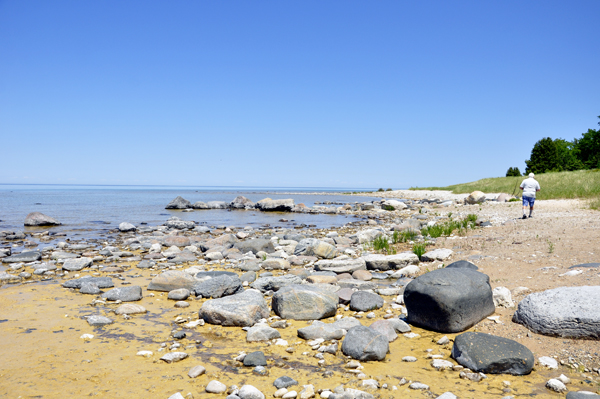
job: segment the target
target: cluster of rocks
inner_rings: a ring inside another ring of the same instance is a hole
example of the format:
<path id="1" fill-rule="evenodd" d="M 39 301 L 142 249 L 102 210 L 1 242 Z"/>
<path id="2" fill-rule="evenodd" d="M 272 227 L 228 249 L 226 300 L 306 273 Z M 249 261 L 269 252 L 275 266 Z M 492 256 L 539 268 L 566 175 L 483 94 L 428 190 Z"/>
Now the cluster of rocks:
<path id="1" fill-rule="evenodd" d="M 423 226 L 444 219 L 424 211 L 423 204 L 445 205 L 443 201 L 432 200 L 412 201 L 380 201 L 369 226 L 353 225 L 339 229 L 303 231 L 285 230 L 270 232 L 246 228 L 240 229 L 229 227 L 211 228 L 173 217 L 160 226 L 137 227 L 125 222 L 120 224 L 118 240 L 108 245 L 86 242 L 72 243 L 62 242 L 39 250 L 12 254 L 10 250 L 0 253 L 9 270 L 0 274 L 0 283 L 16 283 L 38 279 L 61 278 L 63 287 L 79 294 L 96 296 L 95 304 L 120 303 L 113 313 L 126 319 L 146 312 L 145 307 L 134 303 L 156 292 L 164 292 L 176 307 L 188 307 L 190 298 L 204 299 L 196 320 L 183 320 L 172 334 L 175 341 L 186 339 L 186 332 L 205 323 L 243 329 L 248 342 L 267 342 L 283 346 L 292 354 L 296 347 L 281 339 L 279 329 L 290 328 L 290 320 L 312 321 L 308 327 L 298 328 L 296 334 L 312 348 L 320 366 L 326 365 L 331 356 L 351 358 L 345 367 L 362 380 L 365 391 L 341 386 L 318 392 L 324 398 L 373 398 L 369 390 L 381 388 L 378 382 L 362 374 L 360 362 L 381 361 L 391 354 L 389 344 L 400 336 L 415 338 L 411 325 L 442 333 L 459 333 L 452 342 L 444 336 L 437 344 L 452 346 L 450 358 L 431 358 L 432 369 L 455 371 L 457 377 L 479 382 L 487 374 L 501 373 L 524 375 L 532 372 L 534 357 L 530 350 L 515 341 L 492 335 L 465 331 L 494 313 L 496 306 L 512 306 L 510 291 L 498 287 L 492 291 L 488 276 L 479 271 L 476 265 L 466 261 L 448 262 L 455 256 L 451 249 L 439 248 L 418 256 L 411 252 L 389 255 L 366 252 L 364 246 L 381 237 L 390 239 L 395 231 L 415 231 L 415 240 L 427 240 L 417 234 Z M 564 288 L 530 295 L 519 303 L 513 319 L 537 333 L 580 338 L 599 338 L 598 287 L 571 289 Z M 265 200 L 252 204 L 239 197 L 222 208 L 207 204 L 212 210 L 226 208 L 294 211 L 295 205 L 289 200 Z M 228 393 L 230 398 L 264 398 L 266 394 L 250 385 L 228 387 L 216 380 L 208 383 L 205 390 L 210 393 Z M 275 398 L 311 398 L 317 393 L 312 385 L 305 385 L 297 391 L 287 389 L 299 383 L 288 377 L 275 381 Z M 263 375 L 268 363 L 263 352 L 241 353 L 236 359 L 241 365 L 252 368 L 255 375 Z M 155 275 L 148 285 L 133 285 L 121 275 L 131 264 L 140 271 L 149 270 Z M 170 351 L 160 358 L 167 364 L 191 358 L 178 342 L 160 347 Z M 85 318 L 89 326 L 98 327 L 118 322 L 115 318 L 98 314 Z M 196 365 L 189 370 L 190 379 L 204 374 L 204 366 Z M 404 218 L 386 214 L 391 208 L 413 213 Z M 412 389 L 430 390 L 425 383 L 404 381 Z M 549 381 L 549 389 L 563 390 L 557 383 Z M 140 351 L 139 356 L 152 356 L 152 351 Z M 353 311 L 352 317 L 343 317 L 342 311 Z M 1 240 L 10 242 L 13 238 L 6 233 Z M 448 391 L 439 397 L 456 397 Z M 180 196 L 169 207 L 182 203 Z M 204 209 L 197 203 L 189 207 Z M 428 271 L 427 261 L 434 271 Z"/>

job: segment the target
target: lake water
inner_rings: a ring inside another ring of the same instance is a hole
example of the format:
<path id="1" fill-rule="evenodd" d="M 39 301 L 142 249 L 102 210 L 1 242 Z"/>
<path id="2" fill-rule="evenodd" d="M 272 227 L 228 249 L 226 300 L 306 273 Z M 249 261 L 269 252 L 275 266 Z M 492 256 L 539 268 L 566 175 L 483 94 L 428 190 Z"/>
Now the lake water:
<path id="1" fill-rule="evenodd" d="M 305 188 L 292 189 L 286 188 L 203 188 L 148 186 L 96 186 L 42 185 L 0 185 L 0 230 L 33 232 L 40 228 L 27 228 L 23 225 L 26 215 L 31 212 L 38 211 L 59 220 L 64 225 L 45 229 L 54 232 L 67 232 L 71 235 L 79 235 L 89 237 L 95 231 L 105 231 L 116 228 L 120 222 L 129 222 L 138 225 L 143 222 L 150 226 L 162 224 L 173 215 L 185 220 L 190 220 L 209 226 L 259 227 L 264 225 L 287 227 L 291 227 L 303 224 L 323 228 L 339 226 L 358 219 L 351 215 L 318 215 L 291 213 L 266 213 L 257 211 L 199 210 L 192 212 L 184 212 L 164 209 L 167 204 L 177 196 L 181 196 L 193 203 L 199 201 L 232 201 L 237 195 L 242 195 L 255 202 L 268 197 L 274 199 L 292 198 L 296 202 L 311 207 L 318 201 L 328 201 L 344 203 L 364 202 L 371 201 L 377 198 L 342 195 L 340 191 L 329 190 L 322 194 L 301 194 L 308 192 L 323 192 L 327 189 Z M 279 222 L 283 218 L 289 222 Z M 355 190 L 342 190 L 346 192 Z"/>

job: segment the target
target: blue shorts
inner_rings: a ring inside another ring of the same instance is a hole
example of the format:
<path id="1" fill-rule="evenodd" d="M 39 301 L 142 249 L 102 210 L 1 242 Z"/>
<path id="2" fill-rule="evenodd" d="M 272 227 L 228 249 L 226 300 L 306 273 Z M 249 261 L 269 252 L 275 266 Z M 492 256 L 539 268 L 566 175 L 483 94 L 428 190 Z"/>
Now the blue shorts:
<path id="1" fill-rule="evenodd" d="M 527 206 L 533 207 L 534 206 L 535 198 L 533 197 L 529 197 L 523 196 L 522 199 L 522 203 L 524 207 Z"/>

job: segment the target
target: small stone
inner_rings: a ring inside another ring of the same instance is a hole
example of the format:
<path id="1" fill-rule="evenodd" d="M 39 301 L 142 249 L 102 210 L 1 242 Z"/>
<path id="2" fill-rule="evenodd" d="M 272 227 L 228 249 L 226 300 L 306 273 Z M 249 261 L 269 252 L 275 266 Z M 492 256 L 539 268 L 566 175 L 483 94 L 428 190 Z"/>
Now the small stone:
<path id="1" fill-rule="evenodd" d="M 136 354 L 136 356 L 151 357 L 153 355 L 153 351 L 143 350 L 142 351 L 138 351 Z"/>
<path id="2" fill-rule="evenodd" d="M 214 380 L 211 380 L 207 385 L 205 389 L 206 392 L 219 394 L 225 392 L 227 389 L 226 385 L 218 381 Z"/>
<path id="3" fill-rule="evenodd" d="M 448 337 L 446 336 L 443 337 L 437 341 L 437 344 L 440 345 L 444 345 L 449 343 L 450 342 Z"/>
<path id="4" fill-rule="evenodd" d="M 538 359 L 540 365 L 544 366 L 550 369 L 558 369 L 558 363 L 556 359 L 550 357 L 544 356 Z"/>
<path id="5" fill-rule="evenodd" d="M 417 358 L 412 356 L 406 356 L 402 358 L 402 361 L 407 362 L 416 362 L 417 360 Z"/>
<path id="6" fill-rule="evenodd" d="M 183 352 L 172 352 L 166 354 L 159 359 L 162 360 L 166 362 L 167 363 L 171 363 L 178 362 L 188 357 L 188 354 Z"/>
<path id="7" fill-rule="evenodd" d="M 415 390 L 428 390 L 429 388 L 429 386 L 425 384 L 417 382 L 416 382 L 409 384 L 409 388 Z"/>
<path id="8" fill-rule="evenodd" d="M 559 393 L 562 393 L 567 391 L 567 389 L 564 383 L 557 379 L 551 379 L 546 383 L 546 387 L 549 389 Z"/>

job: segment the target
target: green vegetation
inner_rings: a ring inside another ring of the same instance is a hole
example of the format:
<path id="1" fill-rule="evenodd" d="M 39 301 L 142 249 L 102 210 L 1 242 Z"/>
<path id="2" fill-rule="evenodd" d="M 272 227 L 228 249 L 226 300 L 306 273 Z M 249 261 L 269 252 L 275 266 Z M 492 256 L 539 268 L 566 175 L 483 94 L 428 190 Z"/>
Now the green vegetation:
<path id="1" fill-rule="evenodd" d="M 401 232 L 397 231 L 394 231 L 392 238 L 392 243 L 395 244 L 408 242 L 412 241 L 417 237 L 417 233 L 415 231 L 411 230 L 406 230 Z"/>
<path id="2" fill-rule="evenodd" d="M 530 159 L 525 161 L 527 166 L 526 173 L 541 173 L 600 168 L 600 130 L 588 129 L 587 133 L 583 133 L 581 138 L 568 141 L 561 138 L 555 139 L 548 137 L 542 139 L 536 142 L 531 152 Z"/>
<path id="3" fill-rule="evenodd" d="M 547 173 L 536 175 L 536 179 L 540 184 L 542 190 L 535 195 L 539 199 L 571 199 L 575 198 L 600 200 L 600 169 L 590 170 L 568 171 L 563 172 Z M 470 193 L 477 190 L 490 193 L 495 193 L 502 192 L 516 195 L 520 195 L 519 185 L 524 178 L 508 177 L 500 177 L 498 178 L 489 178 L 483 179 L 473 182 L 442 187 L 414 188 L 415 189 L 442 190 L 449 190 L 456 194 L 465 193 Z"/>
<path id="4" fill-rule="evenodd" d="M 384 252 L 387 254 L 396 254 L 396 249 L 393 247 L 391 247 L 388 238 L 383 236 L 377 238 L 373 241 L 369 243 L 364 245 L 364 250 L 372 248 L 374 251 Z"/>
<path id="5" fill-rule="evenodd" d="M 461 220 L 450 220 L 446 222 L 439 224 L 424 227 L 421 231 L 421 233 L 424 237 L 428 236 L 433 238 L 437 238 L 443 236 L 450 236 L 457 229 L 459 235 L 463 235 L 466 231 L 466 229 L 470 228 L 472 229 L 476 227 L 477 216 L 473 214 L 469 214 L 465 219 Z"/>
<path id="6" fill-rule="evenodd" d="M 521 176 L 521 173 L 518 167 L 511 167 L 507 170 L 506 175 L 506 177 L 517 176 Z"/>
<path id="7" fill-rule="evenodd" d="M 395 209 L 394 207 L 390 205 L 384 205 L 386 204 L 382 205 L 382 209 L 389 211 L 394 211 Z"/>
<path id="8" fill-rule="evenodd" d="M 424 243 L 415 243 L 413 246 L 412 250 L 414 254 L 418 256 L 418 257 L 420 261 L 422 256 L 426 251 L 426 244 Z"/>

